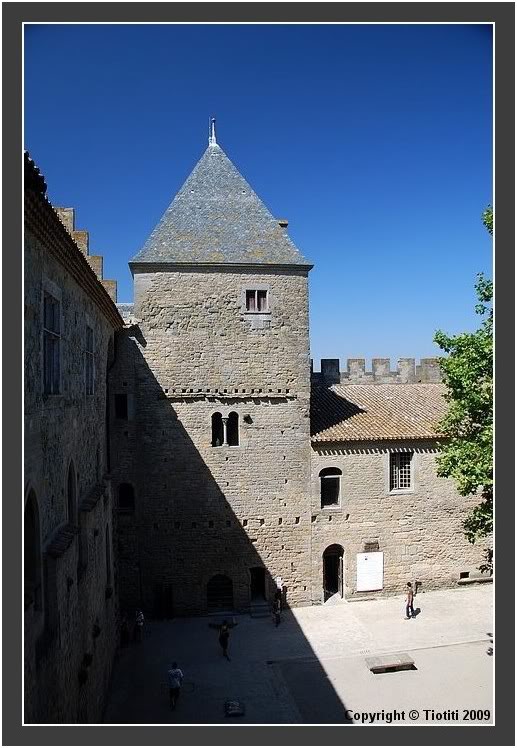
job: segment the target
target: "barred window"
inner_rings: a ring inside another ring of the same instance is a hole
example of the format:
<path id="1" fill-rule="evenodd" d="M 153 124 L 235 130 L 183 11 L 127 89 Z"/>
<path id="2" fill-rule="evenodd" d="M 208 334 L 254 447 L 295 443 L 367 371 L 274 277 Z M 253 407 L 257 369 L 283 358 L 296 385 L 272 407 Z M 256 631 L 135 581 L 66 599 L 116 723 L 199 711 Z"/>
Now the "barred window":
<path id="1" fill-rule="evenodd" d="M 86 395 L 94 395 L 94 338 L 93 329 L 87 325 L 86 330 L 85 366 L 85 373 Z"/>
<path id="2" fill-rule="evenodd" d="M 43 376 L 44 380 L 43 385 L 45 394 L 59 394 L 60 390 L 60 366 L 61 316 L 60 301 L 55 298 L 48 293 L 44 293 L 44 300 L 43 327 Z"/>
<path id="3" fill-rule="evenodd" d="M 396 490 L 411 489 L 411 462 L 413 454 L 410 452 L 402 452 L 398 453 L 392 453 L 390 456 L 390 491 Z"/>
<path id="4" fill-rule="evenodd" d="M 268 295 L 266 290 L 246 290 L 246 311 L 251 312 L 268 312 Z"/>

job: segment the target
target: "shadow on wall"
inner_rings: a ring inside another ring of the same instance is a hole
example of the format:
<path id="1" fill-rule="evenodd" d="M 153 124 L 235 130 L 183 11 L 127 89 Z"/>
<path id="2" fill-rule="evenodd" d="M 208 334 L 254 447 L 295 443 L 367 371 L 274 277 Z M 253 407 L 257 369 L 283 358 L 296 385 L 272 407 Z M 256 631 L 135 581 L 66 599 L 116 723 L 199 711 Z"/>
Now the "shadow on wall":
<path id="1" fill-rule="evenodd" d="M 127 338 L 121 341 L 120 369 L 113 367 L 111 393 L 120 392 L 124 381 L 127 393 L 134 398 L 133 418 L 112 420 L 112 470 L 115 492 L 120 484 L 134 485 L 134 506 L 118 510 L 118 583 L 121 609 L 133 622 L 136 608 L 141 607 L 149 620 L 212 613 L 219 620 L 250 611 L 253 616 L 265 616 L 264 625 L 274 633 L 270 610 L 278 584 L 277 570 L 255 548 L 256 537 L 265 537 L 265 529 L 250 519 L 248 525 L 236 516 L 220 485 L 227 469 L 229 486 L 232 479 L 230 449 L 213 449 L 218 463 L 218 483 L 178 416 L 179 409 L 188 429 L 194 429 L 201 414 L 207 429 L 211 429 L 209 413 L 218 409 L 218 400 L 207 404 L 204 397 L 197 400 L 193 392 L 190 406 L 174 404 L 164 393 L 134 340 Z M 290 657 L 310 665 L 310 676 L 304 672 L 309 693 L 318 693 L 316 702 L 294 693 L 295 702 L 300 706 L 304 722 L 350 723 L 343 705 L 289 607 L 290 590 L 284 583 L 282 592 L 283 614 L 282 631 L 289 630 L 288 647 Z M 135 693 L 145 688 L 145 677 L 123 685 L 131 691 L 127 700 L 128 709 L 117 717 L 129 723 L 149 721 L 144 709 L 145 698 L 139 699 Z M 281 543 L 278 532 L 271 532 L 270 545 Z M 203 722 L 203 706 L 199 704 L 196 722 Z M 306 536 L 310 531 L 310 509 L 308 504 Z M 175 650 L 182 652 L 181 642 L 176 642 Z M 274 667 L 283 667 L 280 656 Z M 189 661 L 183 661 L 184 669 L 189 670 Z M 132 367 L 127 366 L 130 355 L 133 361 Z M 264 650 L 263 663 L 269 658 Z M 233 406 L 229 398 L 224 405 Z M 269 722 L 265 713 L 262 722 Z"/>

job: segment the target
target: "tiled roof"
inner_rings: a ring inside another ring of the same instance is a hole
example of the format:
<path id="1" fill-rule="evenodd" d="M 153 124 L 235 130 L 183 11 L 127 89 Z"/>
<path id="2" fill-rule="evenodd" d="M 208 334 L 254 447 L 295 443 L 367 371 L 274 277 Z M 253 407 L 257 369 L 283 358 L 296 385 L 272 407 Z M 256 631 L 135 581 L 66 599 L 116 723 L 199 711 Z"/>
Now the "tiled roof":
<path id="1" fill-rule="evenodd" d="M 302 256 L 286 233 L 218 145 L 213 143 L 207 149 L 147 240 L 140 252 L 132 260 L 129 265 L 162 263 L 229 264 L 256 264 L 310 266 L 309 262 Z"/>
<path id="2" fill-rule="evenodd" d="M 329 388 L 313 386 L 311 398 L 311 430 L 313 442 L 332 442 L 386 440 L 426 439 L 439 437 L 437 424 L 445 414 L 447 405 L 444 398 L 445 388 L 443 384 L 419 384 L 367 385 L 335 385 Z"/>

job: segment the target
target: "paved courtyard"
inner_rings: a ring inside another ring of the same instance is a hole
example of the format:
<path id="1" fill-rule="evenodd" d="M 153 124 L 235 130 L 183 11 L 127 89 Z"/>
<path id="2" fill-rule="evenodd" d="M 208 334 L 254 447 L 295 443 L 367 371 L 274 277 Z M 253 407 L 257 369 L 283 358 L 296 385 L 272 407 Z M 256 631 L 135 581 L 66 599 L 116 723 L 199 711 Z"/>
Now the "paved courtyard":
<path id="1" fill-rule="evenodd" d="M 237 625 L 231 632 L 228 663 L 223 657 L 209 617 L 187 618 L 147 623 L 144 642 L 122 649 L 115 668 L 109 703 L 105 715 L 105 723 L 239 724 L 352 723 L 370 722 L 373 712 L 375 724 L 462 723 L 465 710 L 469 710 L 469 723 L 492 723 L 492 677 L 493 663 L 492 584 L 420 594 L 415 597 L 416 619 L 404 621 L 403 597 L 302 608 L 286 612 L 278 629 L 269 618 L 236 617 Z M 407 653 L 414 661 L 416 669 L 373 675 L 367 668 L 365 658 L 390 653 Z M 185 683 L 175 712 L 169 711 L 166 678 L 167 664 L 176 659 L 185 674 Z M 224 702 L 235 698 L 245 704 L 244 716 L 225 718 Z"/>

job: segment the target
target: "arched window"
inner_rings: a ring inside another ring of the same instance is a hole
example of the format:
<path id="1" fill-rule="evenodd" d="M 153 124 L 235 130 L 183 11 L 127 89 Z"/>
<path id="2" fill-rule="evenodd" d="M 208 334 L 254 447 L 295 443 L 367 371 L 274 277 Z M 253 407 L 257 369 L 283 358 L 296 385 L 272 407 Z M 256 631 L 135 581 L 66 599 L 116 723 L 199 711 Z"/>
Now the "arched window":
<path id="1" fill-rule="evenodd" d="M 106 524 L 105 533 L 105 543 L 106 577 L 106 583 L 108 587 L 111 580 L 111 554 L 110 535 L 109 526 L 110 525 Z"/>
<path id="2" fill-rule="evenodd" d="M 319 473 L 320 483 L 321 507 L 334 506 L 338 506 L 340 502 L 340 487 L 342 471 L 337 468 L 325 468 Z"/>
<path id="3" fill-rule="evenodd" d="M 70 524 L 77 524 L 77 485 L 75 468 L 72 460 L 69 465 L 67 479 L 67 519 Z"/>
<path id="4" fill-rule="evenodd" d="M 212 415 L 212 446 L 217 447 L 222 446 L 224 442 L 223 426 L 223 422 L 221 413 L 217 412 Z"/>
<path id="5" fill-rule="evenodd" d="M 209 581 L 207 587 L 207 605 L 209 611 L 231 611 L 233 608 L 233 584 L 231 579 L 224 575 L 214 575 Z"/>
<path id="6" fill-rule="evenodd" d="M 33 603 L 35 610 L 42 610 L 42 571 L 40 537 L 40 526 L 38 505 L 34 491 L 31 490 L 25 507 L 24 516 L 24 593 L 25 605 L 27 606 Z"/>
<path id="7" fill-rule="evenodd" d="M 118 506 L 119 510 L 134 511 L 135 507 L 134 489 L 131 483 L 120 483 L 118 490 Z"/>
<path id="8" fill-rule="evenodd" d="M 228 417 L 227 424 L 227 441 L 229 446 L 239 446 L 239 437 L 238 414 L 235 412 L 231 412 Z"/>

